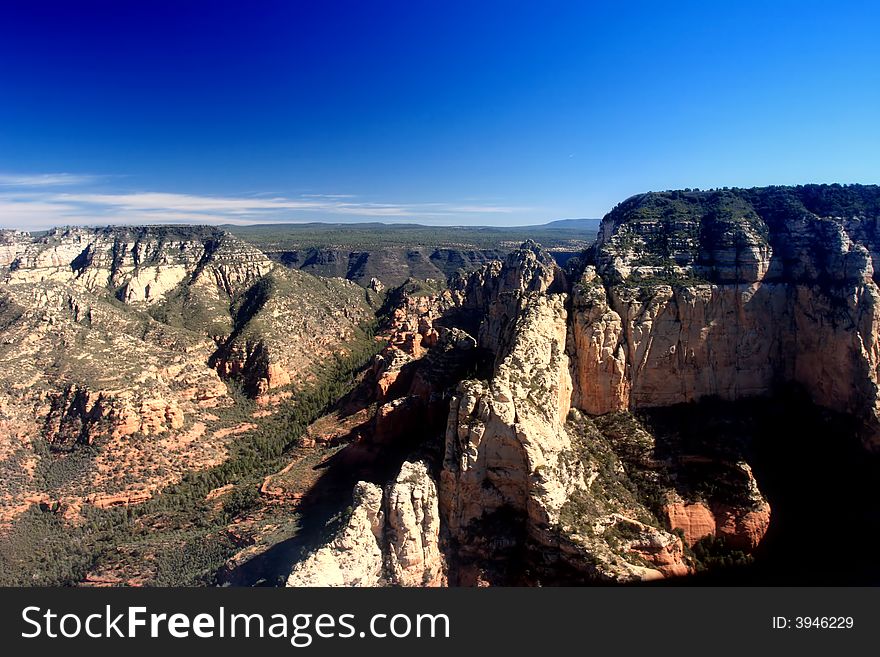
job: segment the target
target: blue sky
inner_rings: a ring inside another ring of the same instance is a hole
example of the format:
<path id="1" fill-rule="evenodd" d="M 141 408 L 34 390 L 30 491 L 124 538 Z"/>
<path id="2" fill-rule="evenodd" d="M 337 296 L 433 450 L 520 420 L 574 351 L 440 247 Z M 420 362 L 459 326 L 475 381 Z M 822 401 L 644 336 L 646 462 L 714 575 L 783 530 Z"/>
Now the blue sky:
<path id="1" fill-rule="evenodd" d="M 647 190 L 819 182 L 880 182 L 880 3 L 868 2 L 511 2 L 406 1 L 310 2 L 88 1 L 4 0 L 0 5 L 0 226 L 38 228 L 59 224 L 385 220 L 445 224 L 526 224 L 566 217 L 599 217 L 627 196 Z"/>

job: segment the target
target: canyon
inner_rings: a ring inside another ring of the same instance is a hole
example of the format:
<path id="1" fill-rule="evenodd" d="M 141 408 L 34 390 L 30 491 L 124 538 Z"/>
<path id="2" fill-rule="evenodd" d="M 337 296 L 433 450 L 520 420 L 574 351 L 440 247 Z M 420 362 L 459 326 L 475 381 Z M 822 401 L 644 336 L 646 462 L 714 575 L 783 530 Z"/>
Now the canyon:
<path id="1" fill-rule="evenodd" d="M 81 506 L 110 495 L 123 499 L 147 499 L 156 491 L 180 480 L 186 473 L 225 461 L 229 437 L 220 415 L 232 403 L 226 382 L 234 380 L 261 403 L 272 404 L 271 390 L 312 379 L 314 366 L 344 349 L 372 314 L 363 290 L 347 280 L 319 279 L 275 265 L 256 249 L 213 228 L 58 229 L 38 239 L 7 234 L 0 308 L 3 330 L 0 361 L 7 372 L 0 395 L 4 433 L 4 465 L 17 475 L 4 478 L 0 507 L 0 522 L 9 523 L 26 508 L 29 496 L 48 497 L 76 518 Z M 84 468 L 72 462 L 89 446 L 100 447 Z"/>
<path id="2" fill-rule="evenodd" d="M 383 281 L 335 255 L 309 269 L 220 229 L 175 227 L 57 229 L 39 237 L 13 231 L 0 233 L 0 360 L 8 374 L 0 386 L 0 460 L 4 474 L 0 500 L 5 581 L 14 581 L 25 536 L 48 524 L 66 531 L 98 531 L 124 514 L 127 532 L 111 550 L 90 555 L 60 581 L 90 585 L 172 583 L 198 569 L 199 583 L 304 586 L 484 586 L 696 582 L 729 572 L 767 578 L 773 553 L 798 550 L 816 528 L 791 499 L 829 480 L 844 496 L 806 494 L 816 507 L 867 529 L 880 521 L 868 494 L 880 449 L 880 294 L 875 273 L 880 255 L 880 189 L 874 186 L 809 186 L 651 193 L 628 198 L 603 218 L 596 241 L 574 257 L 558 258 L 536 242 L 432 260 L 438 273 L 420 278 L 405 266 L 382 265 L 394 275 Z M 193 550 L 197 566 L 168 565 L 174 551 Z M 790 577 L 826 572 L 812 561 Z M 876 568 L 865 562 L 856 581 L 877 577 Z M 786 469 L 787 460 L 801 464 L 802 480 Z"/>

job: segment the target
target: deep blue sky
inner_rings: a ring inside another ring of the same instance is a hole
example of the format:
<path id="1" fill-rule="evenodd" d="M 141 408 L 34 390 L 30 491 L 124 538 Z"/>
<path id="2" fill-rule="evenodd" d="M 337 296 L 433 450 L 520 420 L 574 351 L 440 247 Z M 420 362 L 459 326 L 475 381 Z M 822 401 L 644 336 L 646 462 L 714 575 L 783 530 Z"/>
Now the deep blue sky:
<path id="1" fill-rule="evenodd" d="M 880 9 L 872 2 L 486 2 L 361 0 L 357 2 L 81 1 L 0 0 L 0 226 L 40 226 L 57 223 L 134 221 L 411 220 L 433 223 L 537 223 L 563 217 L 600 216 L 625 197 L 645 190 L 817 182 L 880 182 Z"/>

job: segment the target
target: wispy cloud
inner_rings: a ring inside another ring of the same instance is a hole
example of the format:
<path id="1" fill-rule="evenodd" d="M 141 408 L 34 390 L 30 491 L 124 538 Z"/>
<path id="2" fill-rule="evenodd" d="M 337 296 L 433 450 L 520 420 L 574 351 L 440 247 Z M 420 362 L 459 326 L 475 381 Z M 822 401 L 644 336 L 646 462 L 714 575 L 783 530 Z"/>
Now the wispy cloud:
<path id="1" fill-rule="evenodd" d="M 209 214 L 248 214 L 270 210 L 298 210 L 319 208 L 328 204 L 309 200 L 292 200 L 281 197 L 269 198 L 244 198 L 207 196 L 154 192 L 106 194 L 74 193 L 57 194 L 53 198 L 63 203 L 73 203 L 118 208 L 132 212 L 169 210 L 174 211 L 190 211 Z"/>
<path id="2" fill-rule="evenodd" d="M 93 182 L 100 177 L 82 174 L 60 173 L 26 174 L 4 173 L 0 173 L 0 186 L 9 187 L 42 187 L 65 186 L 74 186 L 86 184 Z"/>
<path id="3" fill-rule="evenodd" d="M 237 224 L 327 220 L 336 217 L 372 219 L 405 220 L 451 223 L 458 219 L 469 223 L 484 215 L 499 215 L 520 213 L 535 209 L 489 203 L 460 203 L 442 202 L 400 203 L 365 200 L 353 194 L 303 194 L 295 196 L 257 194 L 245 196 L 216 196 L 152 191 L 122 192 L 92 191 L 98 177 L 69 174 L 2 174 L 0 178 L 0 226 L 30 229 L 46 228 L 57 225 L 82 224 L 88 225 L 166 223 Z M 72 189 L 52 189 L 61 185 Z"/>
<path id="4" fill-rule="evenodd" d="M 322 194 L 312 193 L 310 194 L 301 194 L 300 196 L 304 198 L 325 198 L 332 199 L 351 198 L 355 198 L 355 195 L 349 194 Z"/>

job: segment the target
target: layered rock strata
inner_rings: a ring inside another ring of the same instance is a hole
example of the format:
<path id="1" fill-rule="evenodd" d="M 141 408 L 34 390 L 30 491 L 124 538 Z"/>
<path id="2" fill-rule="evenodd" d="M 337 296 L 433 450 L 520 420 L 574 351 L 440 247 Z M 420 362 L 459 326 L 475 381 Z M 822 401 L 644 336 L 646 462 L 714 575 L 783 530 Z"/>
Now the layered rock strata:
<path id="1" fill-rule="evenodd" d="M 605 217 L 593 255 L 594 266 L 587 267 L 574 287 L 570 351 L 574 362 L 574 406 L 592 414 L 678 404 L 712 396 L 732 400 L 771 393 L 786 381 L 802 385 L 819 405 L 861 418 L 866 424 L 865 443 L 877 447 L 880 434 L 880 295 L 874 273 L 880 249 L 876 187 L 810 187 L 642 195 L 626 201 Z"/>

